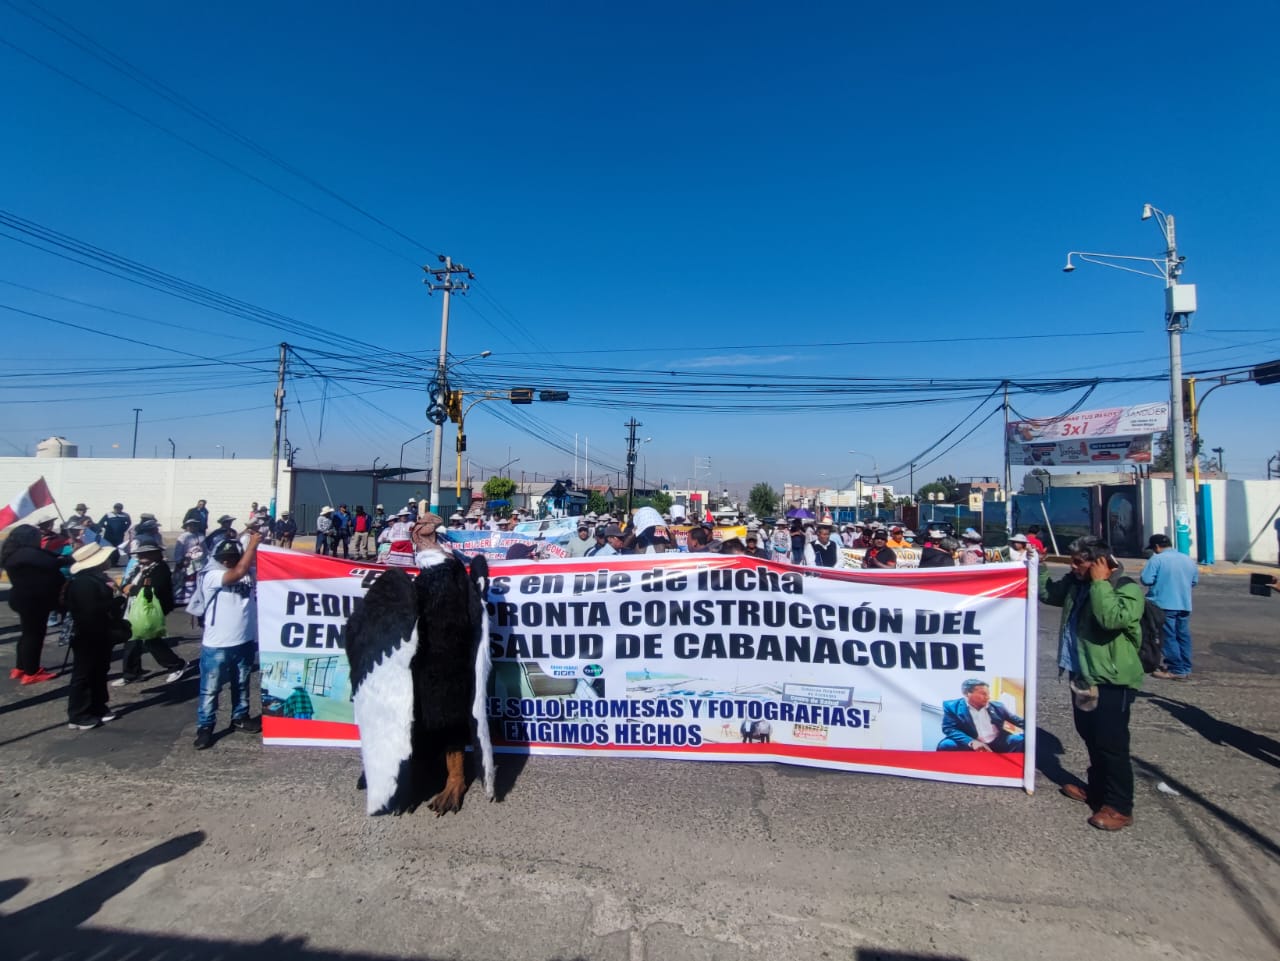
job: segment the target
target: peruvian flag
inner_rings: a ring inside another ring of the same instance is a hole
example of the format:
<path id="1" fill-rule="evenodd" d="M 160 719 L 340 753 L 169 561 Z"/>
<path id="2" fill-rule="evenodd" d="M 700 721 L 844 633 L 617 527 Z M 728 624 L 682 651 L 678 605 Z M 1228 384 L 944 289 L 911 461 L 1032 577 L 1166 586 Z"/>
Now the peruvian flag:
<path id="1" fill-rule="evenodd" d="M 16 497 L 6 506 L 0 509 L 0 529 L 4 529 L 41 508 L 53 504 L 54 500 L 43 477 Z"/>

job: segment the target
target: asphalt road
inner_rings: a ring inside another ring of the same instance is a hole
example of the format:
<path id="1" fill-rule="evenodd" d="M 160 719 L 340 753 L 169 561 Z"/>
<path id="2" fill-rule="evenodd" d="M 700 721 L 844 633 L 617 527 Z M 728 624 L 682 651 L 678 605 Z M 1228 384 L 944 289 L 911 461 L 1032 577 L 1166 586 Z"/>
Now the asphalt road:
<path id="1" fill-rule="evenodd" d="M 1042 609 L 1037 793 L 771 765 L 499 757 L 500 803 L 487 804 L 476 791 L 455 817 L 365 818 L 355 752 L 264 747 L 247 734 L 226 734 L 209 752 L 193 752 L 195 679 L 112 691 L 122 718 L 96 731 L 66 730 L 64 682 L 23 688 L 10 681 L 17 621 L 4 605 L 0 614 L 0 956 L 28 961 L 250 958 L 265 961 L 336 958 L 509 959 L 984 959 L 1276 959 L 1280 951 L 1280 600 L 1249 597 L 1246 577 L 1207 574 L 1195 597 L 1196 678 L 1188 683 L 1149 681 L 1132 720 L 1138 775 L 1136 826 L 1111 836 L 1085 826 L 1086 809 L 1059 796 L 1054 783 L 1083 771 L 1083 756 L 1052 661 L 1058 611 Z M 199 645 L 183 614 L 170 627 L 189 635 L 180 652 L 194 657 Z M 63 651 L 53 645 L 44 661 L 59 664 Z"/>

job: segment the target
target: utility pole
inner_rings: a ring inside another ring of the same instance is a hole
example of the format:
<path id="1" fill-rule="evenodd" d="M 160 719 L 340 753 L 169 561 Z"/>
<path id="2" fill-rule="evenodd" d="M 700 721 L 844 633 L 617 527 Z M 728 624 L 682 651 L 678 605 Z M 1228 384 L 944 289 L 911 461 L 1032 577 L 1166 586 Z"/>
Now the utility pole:
<path id="1" fill-rule="evenodd" d="M 277 505 L 279 470 L 285 391 L 285 384 L 288 344 L 282 341 L 279 351 L 277 386 L 275 394 L 274 435 L 269 513 L 273 522 L 277 517 Z"/>
<path id="2" fill-rule="evenodd" d="M 1176 246 L 1175 217 L 1171 214 L 1164 214 L 1161 225 L 1167 244 L 1165 259 L 1166 299 L 1166 322 L 1169 339 L 1170 371 L 1171 429 L 1170 433 L 1173 450 L 1173 521 L 1175 546 L 1182 553 L 1190 553 L 1191 526 L 1189 503 L 1186 496 L 1186 460 L 1182 382 L 1181 336 L 1188 323 L 1188 314 L 1194 311 L 1194 287 L 1190 288 L 1190 302 L 1182 302 L 1177 289 L 1184 259 L 1179 257 Z M 1144 208 L 1144 219 L 1150 217 L 1153 212 L 1149 205 Z"/>
<path id="3" fill-rule="evenodd" d="M 135 414 L 135 423 L 133 436 L 132 457 L 136 459 L 138 429 L 139 417 L 141 410 L 140 408 L 134 408 L 133 410 Z"/>
<path id="4" fill-rule="evenodd" d="M 637 427 L 644 426 L 633 417 L 624 426 L 629 428 L 627 459 L 627 512 L 628 520 L 631 516 L 634 486 L 634 479 L 637 456 L 636 451 L 636 433 Z"/>
<path id="5" fill-rule="evenodd" d="M 435 282 L 424 280 L 430 294 L 437 290 L 443 291 L 440 349 L 437 369 L 428 386 L 430 401 L 426 416 L 439 428 L 449 419 L 445 404 L 449 391 L 447 363 L 448 326 L 451 294 L 455 289 L 464 294 L 470 285 L 462 281 L 454 282 L 454 274 L 465 274 L 468 279 L 474 279 L 474 274 L 463 265 L 453 263 L 449 256 L 438 255 L 440 266 L 436 268 L 422 267 L 424 271 L 434 276 Z M 437 429 L 432 434 L 432 452 L 430 486 L 430 510 L 435 513 L 441 513 L 442 431 Z"/>
<path id="6" fill-rule="evenodd" d="M 1013 504 L 1011 488 L 1011 461 L 1009 441 L 1009 382 L 1005 380 L 1003 386 L 1004 431 L 1003 440 L 1004 468 L 1004 476 L 1006 539 L 1013 535 Z"/>

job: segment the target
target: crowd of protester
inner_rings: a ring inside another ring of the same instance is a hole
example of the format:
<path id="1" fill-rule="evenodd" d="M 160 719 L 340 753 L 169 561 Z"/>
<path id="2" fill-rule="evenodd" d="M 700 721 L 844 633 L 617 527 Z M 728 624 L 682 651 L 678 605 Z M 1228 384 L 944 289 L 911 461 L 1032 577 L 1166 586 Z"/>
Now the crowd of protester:
<path id="1" fill-rule="evenodd" d="M 10 582 L 9 601 L 21 624 L 12 679 L 23 685 L 45 684 L 61 674 L 41 665 L 48 630 L 55 626 L 71 660 L 67 706 L 69 727 L 89 731 L 117 718 L 109 703 L 109 690 L 146 680 L 145 654 L 173 684 L 199 669 L 196 749 L 212 746 L 221 689 L 230 687 L 230 730 L 257 733 L 262 721 L 251 714 L 249 678 L 256 662 L 255 555 L 261 543 L 291 548 L 299 529 L 287 510 L 274 520 L 255 502 L 242 525 L 229 513 L 213 519 L 203 499 L 184 514 L 180 531 L 168 546 L 155 515 L 141 512 L 136 523 L 118 502 L 96 522 L 83 503 L 61 523 L 50 517 L 11 528 L 0 549 L 0 563 Z M 1040 570 L 1040 599 L 1061 609 L 1059 665 L 1070 681 L 1075 724 L 1090 758 L 1086 784 L 1064 786 L 1062 793 L 1091 807 L 1090 825 L 1115 831 L 1132 824 L 1133 782 L 1129 754 L 1128 712 L 1146 671 L 1139 661 L 1142 617 L 1153 602 L 1163 607 L 1163 662 L 1153 677 L 1185 681 L 1191 674 L 1190 597 L 1197 580 L 1196 565 L 1156 534 L 1149 545 L 1153 557 L 1137 582 L 1127 577 L 1105 542 L 1083 537 L 1069 545 L 1069 572 L 1054 581 L 1045 567 Z M 631 517 L 591 512 L 580 519 L 565 551 L 571 557 L 648 554 L 678 550 L 746 556 L 816 568 L 894 569 L 907 550 L 918 568 L 966 566 L 996 560 L 1021 561 L 1047 553 L 1036 526 L 1013 534 L 1002 549 L 985 549 L 980 532 L 927 525 L 919 532 L 873 520 L 836 525 L 828 518 L 767 519 L 745 525 L 745 536 L 642 506 Z M 412 568 L 420 563 L 422 550 L 450 550 L 449 531 L 511 531 L 527 516 L 454 513 L 447 521 L 420 503 L 393 510 L 325 506 L 316 519 L 315 552 Z M 200 661 L 188 663 L 171 646 L 165 618 L 181 606 L 202 626 Z M 537 558 L 529 543 L 512 543 L 508 558 Z M 109 683 L 114 648 L 123 646 L 122 673 Z"/>

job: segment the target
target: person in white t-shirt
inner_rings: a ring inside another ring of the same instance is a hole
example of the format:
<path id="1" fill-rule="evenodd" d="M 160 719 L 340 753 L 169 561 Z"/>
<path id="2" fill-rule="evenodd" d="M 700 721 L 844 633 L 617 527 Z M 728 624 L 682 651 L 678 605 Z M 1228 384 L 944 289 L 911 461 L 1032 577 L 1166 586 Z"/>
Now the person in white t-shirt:
<path id="1" fill-rule="evenodd" d="M 248 543 L 243 549 L 237 539 L 227 539 L 218 544 L 199 584 L 204 601 L 204 625 L 200 661 L 200 692 L 197 711 L 197 730 L 194 746 L 198 751 L 212 746 L 219 694 L 224 682 L 229 682 L 231 690 L 231 730 L 252 733 L 261 732 L 261 719 L 249 716 L 249 681 L 256 648 L 256 612 L 253 595 L 253 563 L 261 537 L 256 530 L 248 534 Z"/>

